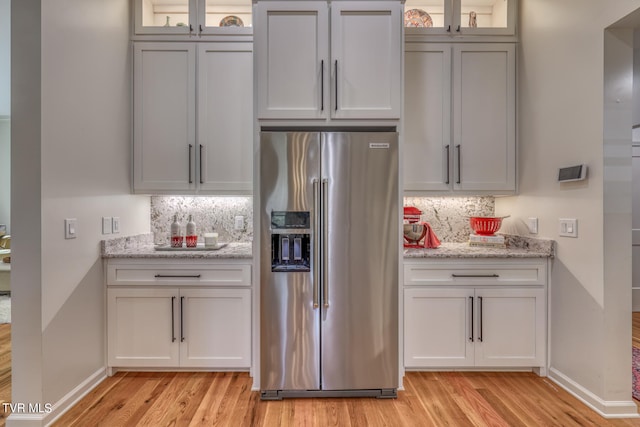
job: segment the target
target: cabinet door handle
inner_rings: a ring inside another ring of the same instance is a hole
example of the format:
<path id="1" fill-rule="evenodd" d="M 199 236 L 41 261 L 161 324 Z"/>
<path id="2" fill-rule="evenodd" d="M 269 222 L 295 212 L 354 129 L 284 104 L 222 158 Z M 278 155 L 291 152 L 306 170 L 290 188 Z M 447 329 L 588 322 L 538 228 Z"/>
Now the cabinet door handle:
<path id="1" fill-rule="evenodd" d="M 202 33 L 203 32 L 203 28 L 201 24 L 199 26 L 199 32 Z"/>
<path id="2" fill-rule="evenodd" d="M 171 330 L 172 342 L 176 342 L 175 331 L 175 310 L 174 308 L 176 296 L 172 296 L 171 299 Z"/>
<path id="3" fill-rule="evenodd" d="M 184 333 L 184 327 L 183 310 L 184 296 L 181 296 L 180 299 L 180 338 L 181 342 L 184 342 L 185 338 Z"/>
<path id="4" fill-rule="evenodd" d="M 192 33 L 193 31 L 193 26 L 191 23 L 189 26 L 189 32 Z"/>
<path id="5" fill-rule="evenodd" d="M 321 60 L 321 111 L 324 111 L 324 60 Z"/>
<path id="6" fill-rule="evenodd" d="M 470 326 L 469 337 L 469 341 L 472 342 L 474 341 L 473 334 L 474 336 L 474 330 L 473 332 L 474 326 L 474 298 L 475 297 L 471 296 L 469 297 L 470 303 Z"/>
<path id="7" fill-rule="evenodd" d="M 338 109 L 338 60 L 335 60 L 335 106 L 335 110 L 337 113 Z"/>
<path id="8" fill-rule="evenodd" d="M 189 166 L 188 170 L 189 178 L 189 184 L 193 183 L 192 174 L 192 155 L 193 145 L 191 144 L 189 144 L 188 156 Z"/>
<path id="9" fill-rule="evenodd" d="M 153 277 L 158 278 L 200 278 L 201 276 L 201 274 L 193 275 L 167 275 L 157 274 Z"/>
<path id="10" fill-rule="evenodd" d="M 479 328 L 478 339 L 481 343 L 483 340 L 483 297 L 478 296 L 479 304 Z"/>
<path id="11" fill-rule="evenodd" d="M 203 146 L 201 143 L 199 146 L 199 180 L 200 184 L 204 184 L 203 177 Z"/>
<path id="12" fill-rule="evenodd" d="M 452 274 L 450 275 L 454 278 L 498 278 L 501 277 L 497 274 Z"/>
<path id="13" fill-rule="evenodd" d="M 445 150 L 446 148 L 446 179 L 445 184 L 449 184 L 450 182 L 449 176 L 450 174 L 450 169 L 449 165 L 450 161 L 450 145 L 446 145 Z"/>
<path id="14" fill-rule="evenodd" d="M 456 32 L 460 32 L 461 31 L 461 27 L 462 26 L 458 25 L 456 31 Z"/>
<path id="15" fill-rule="evenodd" d="M 460 184 L 461 182 L 461 147 L 459 143 L 455 148 L 456 148 L 457 160 L 457 179 L 456 184 Z"/>
<path id="16" fill-rule="evenodd" d="M 446 30 L 447 32 L 451 32 L 451 25 L 448 25 L 447 29 Z"/>

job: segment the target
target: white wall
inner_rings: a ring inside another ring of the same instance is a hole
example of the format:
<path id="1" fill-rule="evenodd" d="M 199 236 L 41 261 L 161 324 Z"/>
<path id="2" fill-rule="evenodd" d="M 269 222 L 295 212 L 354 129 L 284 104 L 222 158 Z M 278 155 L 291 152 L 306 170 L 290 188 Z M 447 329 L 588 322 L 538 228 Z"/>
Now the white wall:
<path id="1" fill-rule="evenodd" d="M 10 22 L 10 6 L 11 0 L 0 0 L 0 118 L 6 116 L 10 116 L 10 33 L 11 29 Z"/>
<path id="2" fill-rule="evenodd" d="M 21 0 L 15 3 L 11 21 L 14 27 L 13 56 L 12 144 L 12 195 L 13 229 L 12 284 L 14 300 L 13 367 L 12 402 L 56 403 L 82 382 L 105 371 L 103 269 L 99 251 L 101 216 L 120 216 L 121 236 L 149 232 L 149 197 L 130 195 L 131 134 L 129 22 L 129 0 Z M 70 217 L 78 219 L 78 239 L 64 240 L 63 220 Z M 10 416 L 7 426 L 29 422 L 17 414 Z M 16 28 L 32 28 L 27 33 Z"/>
<path id="3" fill-rule="evenodd" d="M 10 217 L 10 166 L 11 162 L 10 153 L 10 118 L 6 118 L 0 117 L 0 224 L 4 224 L 7 225 L 7 231 L 9 234 L 11 230 Z"/>
<path id="4" fill-rule="evenodd" d="M 605 190 L 618 189 L 623 192 L 630 186 L 631 98 L 631 75 L 622 73 L 616 87 L 620 92 L 613 102 L 618 114 L 628 118 L 610 153 L 605 156 L 603 144 L 604 124 L 604 29 L 639 6 L 623 0 L 586 2 L 579 0 L 521 0 L 520 44 L 518 63 L 519 97 L 519 170 L 520 196 L 496 199 L 496 214 L 539 218 L 539 236 L 557 240 L 557 258 L 553 261 L 551 299 L 551 373 L 592 404 L 605 413 L 635 409 L 631 397 L 630 243 L 626 247 L 624 235 L 613 254 L 605 235 L 613 236 L 620 231 L 605 225 L 612 213 L 605 206 Z M 582 182 L 560 184 L 556 182 L 558 168 L 584 163 L 589 166 L 589 179 Z M 558 237 L 558 219 L 562 217 L 577 218 L 579 238 Z M 617 223 L 629 234 L 631 215 L 630 204 L 613 207 Z M 612 273 L 609 258 L 616 255 L 621 262 L 619 268 Z M 629 157 L 616 158 L 621 150 L 629 149 Z M 625 402 L 618 409 L 608 404 L 613 401 Z"/>

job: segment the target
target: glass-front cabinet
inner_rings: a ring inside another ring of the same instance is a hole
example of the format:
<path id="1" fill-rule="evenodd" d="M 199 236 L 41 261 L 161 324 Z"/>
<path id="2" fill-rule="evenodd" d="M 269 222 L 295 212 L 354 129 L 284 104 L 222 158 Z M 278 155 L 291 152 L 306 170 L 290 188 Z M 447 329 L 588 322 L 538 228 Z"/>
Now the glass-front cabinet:
<path id="1" fill-rule="evenodd" d="M 405 28 L 419 28 L 419 30 L 410 29 L 406 33 L 411 34 L 417 31 L 421 33 L 431 34 L 470 35 L 515 35 L 516 7 L 516 0 L 406 0 L 405 7 Z"/>
<path id="2" fill-rule="evenodd" d="M 251 0 L 135 0 L 135 34 L 186 34 L 190 35 L 217 34 L 232 31 L 237 32 L 238 28 L 252 27 Z"/>

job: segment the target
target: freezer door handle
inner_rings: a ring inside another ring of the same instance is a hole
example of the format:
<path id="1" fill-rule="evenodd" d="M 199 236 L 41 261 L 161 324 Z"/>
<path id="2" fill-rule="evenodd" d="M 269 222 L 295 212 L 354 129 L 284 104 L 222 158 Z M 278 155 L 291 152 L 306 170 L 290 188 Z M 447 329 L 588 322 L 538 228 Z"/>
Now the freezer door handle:
<path id="1" fill-rule="evenodd" d="M 318 179 L 314 178 L 312 181 L 313 187 L 314 218 L 313 229 L 313 308 L 316 309 L 319 307 L 319 258 L 320 243 L 319 232 L 319 202 L 320 192 Z"/>
<path id="2" fill-rule="evenodd" d="M 322 190 L 321 194 L 322 198 L 322 243 L 321 241 L 322 249 L 322 274 L 323 296 L 323 304 L 324 308 L 329 308 L 329 293 L 327 276 L 328 272 L 327 266 L 328 252 L 327 248 L 328 230 L 327 218 L 328 216 L 328 199 L 327 195 L 328 191 L 328 179 L 322 179 Z"/>

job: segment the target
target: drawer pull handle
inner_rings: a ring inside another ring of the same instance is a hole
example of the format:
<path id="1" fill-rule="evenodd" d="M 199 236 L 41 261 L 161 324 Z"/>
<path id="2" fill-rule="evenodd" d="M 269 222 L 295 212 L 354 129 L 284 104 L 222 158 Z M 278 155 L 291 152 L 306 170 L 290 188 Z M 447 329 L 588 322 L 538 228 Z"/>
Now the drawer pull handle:
<path id="1" fill-rule="evenodd" d="M 174 308 L 176 296 L 172 296 L 171 299 L 171 328 L 172 342 L 176 342 L 175 331 L 175 315 Z"/>
<path id="2" fill-rule="evenodd" d="M 157 274 L 153 277 L 158 278 L 200 278 L 201 276 L 201 274 L 193 275 L 167 275 Z"/>
<path id="3" fill-rule="evenodd" d="M 183 342 L 185 341 L 184 330 L 184 323 L 183 312 L 184 306 L 183 308 L 184 302 L 184 298 L 186 297 L 181 296 L 180 299 L 180 341 Z"/>
<path id="4" fill-rule="evenodd" d="M 483 342 L 483 297 L 478 297 L 479 303 L 479 329 L 478 340 L 479 342 Z"/>
<path id="5" fill-rule="evenodd" d="M 497 274 L 484 274 L 486 275 L 480 274 L 468 274 L 470 275 L 462 274 L 452 274 L 451 276 L 454 278 L 497 278 L 501 277 Z"/>
<path id="6" fill-rule="evenodd" d="M 469 341 L 472 342 L 474 341 L 473 335 L 474 337 L 474 298 L 475 297 L 471 296 L 469 297 L 470 303 L 470 312 L 471 310 L 470 322 Z"/>

